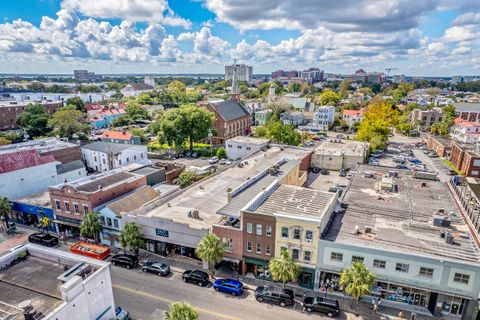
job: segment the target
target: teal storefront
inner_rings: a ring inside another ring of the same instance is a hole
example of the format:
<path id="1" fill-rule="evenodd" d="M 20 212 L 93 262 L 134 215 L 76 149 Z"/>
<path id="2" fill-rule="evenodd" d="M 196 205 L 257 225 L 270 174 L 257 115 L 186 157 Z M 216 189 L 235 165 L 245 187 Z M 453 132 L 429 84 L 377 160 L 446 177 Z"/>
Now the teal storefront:
<path id="1" fill-rule="evenodd" d="M 314 288 L 315 277 L 316 271 L 317 270 L 313 269 L 302 267 L 302 270 L 298 278 L 298 284 L 303 288 L 313 290 Z"/>

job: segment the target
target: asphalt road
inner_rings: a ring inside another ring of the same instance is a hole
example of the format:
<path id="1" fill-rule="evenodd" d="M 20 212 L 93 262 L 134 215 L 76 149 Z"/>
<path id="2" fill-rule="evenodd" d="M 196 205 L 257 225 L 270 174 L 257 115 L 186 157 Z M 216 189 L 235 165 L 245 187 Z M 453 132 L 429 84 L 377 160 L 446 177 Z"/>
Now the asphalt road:
<path id="1" fill-rule="evenodd" d="M 111 271 L 115 303 L 129 311 L 133 319 L 140 320 L 162 319 L 163 312 L 172 301 L 187 301 L 199 311 L 201 320 L 211 320 L 264 319 L 329 319 L 328 317 L 317 314 L 309 314 L 302 311 L 298 301 L 294 307 L 285 308 L 264 303 L 260 303 L 255 300 L 252 291 L 246 291 L 242 297 L 235 297 L 216 292 L 210 287 L 199 287 L 193 284 L 183 283 L 179 273 L 174 273 L 167 277 L 161 277 L 151 274 L 142 273 L 141 270 L 129 270 L 119 267 L 111 266 Z M 361 319 L 349 314 L 343 313 L 337 319 Z"/>

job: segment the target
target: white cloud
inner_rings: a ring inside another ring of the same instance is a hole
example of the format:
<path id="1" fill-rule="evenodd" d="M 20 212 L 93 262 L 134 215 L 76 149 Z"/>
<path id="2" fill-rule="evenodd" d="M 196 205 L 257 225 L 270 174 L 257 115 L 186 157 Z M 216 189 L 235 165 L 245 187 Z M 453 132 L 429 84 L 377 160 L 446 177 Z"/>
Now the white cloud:
<path id="1" fill-rule="evenodd" d="M 454 21 L 453 24 L 456 25 L 475 24 L 480 24 L 480 13 L 468 12 L 470 13 L 467 13 L 457 17 Z"/>
<path id="2" fill-rule="evenodd" d="M 193 44 L 193 53 L 185 54 L 185 58 L 187 56 L 191 63 L 198 63 L 207 61 L 219 63 L 220 62 L 226 50 L 230 47 L 230 43 L 216 36 L 212 35 L 210 28 L 206 27 L 202 27 L 198 32 L 192 32 L 182 33 L 177 36 L 177 41 L 191 41 Z"/>
<path id="3" fill-rule="evenodd" d="M 467 41 L 475 39 L 479 34 L 476 30 L 475 31 L 476 27 L 472 25 L 467 25 L 463 26 L 454 26 L 447 29 L 445 31 L 443 38 L 444 41 L 451 42 Z"/>
<path id="4" fill-rule="evenodd" d="M 77 11 L 86 16 L 97 18 L 119 18 L 137 22 L 150 22 L 159 23 L 172 26 L 180 26 L 186 28 L 191 27 L 191 22 L 176 15 L 174 13 L 169 6 L 167 0 L 63 0 L 61 6 L 64 8 Z"/>

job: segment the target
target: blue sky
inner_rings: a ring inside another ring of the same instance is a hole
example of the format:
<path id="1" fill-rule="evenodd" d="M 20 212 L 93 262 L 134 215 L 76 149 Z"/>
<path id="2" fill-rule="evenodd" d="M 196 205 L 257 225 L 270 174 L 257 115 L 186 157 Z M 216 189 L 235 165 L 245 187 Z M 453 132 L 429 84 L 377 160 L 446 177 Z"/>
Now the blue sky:
<path id="1" fill-rule="evenodd" d="M 0 4 L 0 50 L 1 72 L 24 73 L 70 73 L 73 69 L 84 68 L 100 73 L 222 73 L 225 64 L 236 58 L 241 62 L 253 65 L 255 73 L 267 73 L 279 69 L 301 69 L 314 66 L 333 73 L 351 73 L 360 68 L 371 71 L 383 71 L 388 67 L 399 68 L 394 73 L 413 75 L 448 76 L 460 74 L 480 74 L 480 0 L 390 0 L 386 1 L 368 0 L 177 0 L 2 0 Z"/>

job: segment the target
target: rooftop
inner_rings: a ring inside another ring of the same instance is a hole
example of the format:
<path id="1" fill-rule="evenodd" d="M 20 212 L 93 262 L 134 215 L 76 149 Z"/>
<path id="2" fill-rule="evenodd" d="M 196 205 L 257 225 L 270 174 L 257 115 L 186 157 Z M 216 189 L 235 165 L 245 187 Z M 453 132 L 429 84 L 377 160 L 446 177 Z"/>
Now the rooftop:
<path id="1" fill-rule="evenodd" d="M 452 143 L 452 140 L 449 138 L 441 136 L 434 136 L 432 135 L 428 137 L 440 143 L 445 146 L 450 147 L 451 147 Z"/>
<path id="2" fill-rule="evenodd" d="M 347 206 L 346 211 L 342 214 L 336 214 L 322 235 L 322 239 L 351 245 L 396 251 L 441 259 L 460 260 L 464 262 L 476 263 L 480 262 L 480 254 L 446 187 L 438 181 L 415 179 L 410 171 L 398 170 L 398 178 L 393 178 L 393 184 L 398 186 L 398 192 L 382 190 L 378 191 L 378 183 L 392 169 L 361 165 L 356 172 L 346 193 L 344 201 Z M 442 210 L 450 217 L 451 227 L 438 227 L 433 225 L 433 214 L 441 215 Z M 454 244 L 447 243 L 445 239 L 441 237 L 441 231 L 450 232 L 454 238 Z M 381 185 L 382 189 L 388 185 L 386 179 Z M 368 178 L 365 172 L 372 173 L 373 177 Z M 367 227 L 371 228 L 371 232 L 364 231 Z M 354 231 L 358 228 L 359 232 Z"/>
<path id="3" fill-rule="evenodd" d="M 122 140 L 129 140 L 132 138 L 132 134 L 128 133 L 129 132 L 111 131 L 106 131 L 102 133 L 102 138 L 106 138 Z"/>
<path id="4" fill-rule="evenodd" d="M 14 107 L 18 106 L 19 107 L 24 107 L 33 104 L 40 104 L 44 105 L 59 104 L 63 104 L 63 102 L 61 101 L 24 101 L 20 102 L 16 100 L 14 101 L 1 101 L 0 104 L 0 108 L 3 107 Z"/>
<path id="5" fill-rule="evenodd" d="M 100 189 L 107 189 L 115 186 L 122 183 L 132 182 L 142 177 L 143 176 L 133 173 L 129 172 L 125 172 L 118 169 L 90 176 L 85 177 L 71 182 L 63 183 L 50 187 L 60 189 L 64 186 L 70 186 L 74 188 L 78 191 L 84 191 L 82 192 L 92 193 Z"/>
<path id="6" fill-rule="evenodd" d="M 104 142 L 98 141 L 100 142 L 96 142 L 88 144 L 83 146 L 82 149 L 86 149 L 99 152 L 106 153 L 112 153 L 116 154 L 128 149 L 142 147 L 138 145 L 125 144 Z"/>
<path id="7" fill-rule="evenodd" d="M 363 114 L 364 112 L 364 110 L 343 110 L 343 115 L 346 116 L 358 116 Z"/>
<path id="8" fill-rule="evenodd" d="M 13 152 L 25 150 L 29 150 L 36 149 L 39 153 L 50 152 L 67 148 L 76 147 L 79 145 L 72 143 L 54 138 L 47 138 L 35 140 L 19 143 L 0 146 L 0 154 Z"/>
<path id="9" fill-rule="evenodd" d="M 476 110 L 480 111 L 480 103 L 470 103 L 462 102 L 458 103 L 456 102 L 452 104 L 456 107 L 455 108 L 456 112 L 469 111 Z"/>
<path id="10" fill-rule="evenodd" d="M 85 167 L 84 163 L 80 160 L 70 162 L 61 164 L 57 164 L 56 169 L 57 167 L 57 174 L 61 174 L 69 172 L 80 169 L 85 169 Z"/>
<path id="11" fill-rule="evenodd" d="M 271 140 L 264 138 L 258 138 L 246 136 L 237 136 L 232 138 L 227 140 L 227 141 L 239 143 L 248 144 L 262 145 L 267 143 Z"/>
<path id="12" fill-rule="evenodd" d="M 242 104 L 232 100 L 222 100 L 224 101 L 212 102 L 210 104 L 218 113 L 225 121 L 229 121 L 241 118 L 249 115 L 249 113 Z"/>
<path id="13" fill-rule="evenodd" d="M 159 197 L 158 192 L 153 188 L 149 186 L 145 186 L 134 191 L 109 203 L 110 204 L 105 205 L 116 214 L 119 216 L 123 214 L 127 214 L 139 208 L 145 204 Z"/>
<path id="14" fill-rule="evenodd" d="M 283 159 L 287 160 L 287 163 L 304 158 L 310 152 L 308 149 L 292 147 L 272 147 L 264 151 L 260 151 L 248 158 L 242 161 L 243 167 L 236 165 L 211 176 L 188 188 L 171 200 L 150 211 L 135 213 L 138 215 L 170 219 L 176 222 L 188 224 L 192 228 L 207 229 L 220 220 L 220 216 L 216 213 L 222 208 L 227 205 L 228 201 L 227 193 L 233 190 L 272 166 Z M 196 209 L 199 213 L 199 219 L 188 218 L 188 212 Z"/>
<path id="15" fill-rule="evenodd" d="M 21 150 L 17 151 L 5 153 L 0 153 L 0 174 L 2 174 L 19 170 L 37 166 L 49 163 L 55 162 L 54 155 L 47 155 L 43 156 L 36 150 Z"/>
<path id="16" fill-rule="evenodd" d="M 51 208 L 51 202 L 50 195 L 48 191 L 45 191 L 45 192 L 37 194 L 31 195 L 29 195 L 23 198 L 15 200 L 16 203 L 20 203 L 38 206 L 44 207 Z"/>
<path id="17" fill-rule="evenodd" d="M 315 154 L 320 155 L 335 155 L 339 156 L 343 153 L 344 155 L 355 156 L 363 156 L 369 144 L 364 142 L 355 141 L 349 140 L 337 140 L 327 140 L 322 142 L 320 146 L 315 149 Z M 337 141 L 339 142 L 332 142 Z"/>

